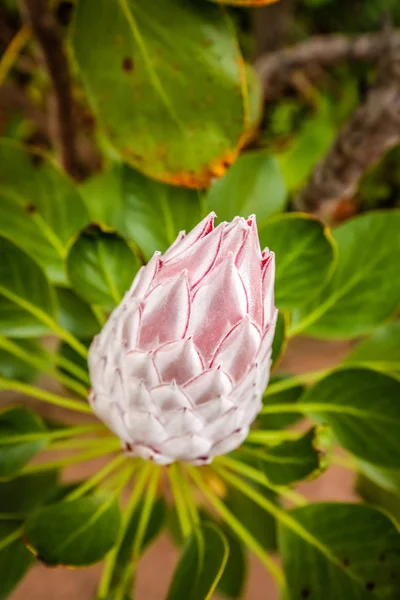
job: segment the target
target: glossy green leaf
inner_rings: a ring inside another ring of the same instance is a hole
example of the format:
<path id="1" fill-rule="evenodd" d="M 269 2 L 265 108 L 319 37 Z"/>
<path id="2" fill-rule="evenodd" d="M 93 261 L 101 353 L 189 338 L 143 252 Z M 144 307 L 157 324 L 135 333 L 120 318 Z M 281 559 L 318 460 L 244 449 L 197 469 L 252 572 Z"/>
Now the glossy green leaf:
<path id="1" fill-rule="evenodd" d="M 330 425 L 340 444 L 359 458 L 384 467 L 393 468 L 400 468 L 400 445 L 399 441 L 400 421 L 400 380 L 372 370 L 355 368 L 336 372 L 329 375 L 315 385 L 304 394 L 301 405 L 307 408 L 307 412 L 315 414 Z"/>
<path id="2" fill-rule="evenodd" d="M 331 437 L 324 427 L 313 427 L 306 433 L 297 440 L 291 441 L 286 441 L 260 453 L 260 467 L 266 476 L 269 482 L 275 485 L 289 485 L 305 479 L 311 479 L 317 477 L 327 468 L 329 461 L 328 454 L 331 448 Z"/>
<path id="3" fill-rule="evenodd" d="M 221 577 L 227 561 L 229 552 L 228 542 L 220 529 L 214 524 L 202 524 L 186 541 L 181 557 L 173 576 L 166 600 L 209 600 Z"/>
<path id="4" fill-rule="evenodd" d="M 274 414 L 259 414 L 257 418 L 257 429 L 272 430 L 276 430 L 283 429 L 297 422 L 301 416 L 298 412 Z M 275 404 L 284 405 L 294 404 L 298 402 L 304 391 L 304 386 L 299 385 L 280 392 L 264 395 L 263 400 L 264 406 L 275 405 Z M 285 379 L 282 377 L 277 377 L 272 380 L 271 383 Z"/>
<path id="5" fill-rule="evenodd" d="M 278 314 L 278 317 L 276 325 L 275 334 L 272 346 L 272 362 L 274 368 L 276 366 L 285 350 L 287 341 L 286 342 L 287 334 L 287 319 L 284 313 L 281 310 Z"/>
<path id="6" fill-rule="evenodd" d="M 353 364 L 357 363 L 387 372 L 400 374 L 400 321 L 395 321 L 378 328 L 369 336 L 362 340 L 352 351 L 346 359 L 346 363 Z"/>
<path id="7" fill-rule="evenodd" d="M 250 129 L 251 119 L 247 98 L 253 94 L 247 91 L 246 70 L 229 16 L 217 7 L 207 3 L 189 3 L 184 0 L 153 0 L 151 16 L 139 0 L 123 0 L 111 4 L 106 0 L 81 0 L 77 6 L 73 44 L 82 78 L 98 119 L 113 146 L 123 159 L 147 175 L 165 182 L 192 187 L 206 187 L 214 176 L 222 174 L 226 164 L 233 162 Z"/>
<path id="8" fill-rule="evenodd" d="M 19 515 L 23 515 L 32 511 L 52 497 L 56 491 L 59 476 L 58 471 L 48 471 L 40 473 L 29 474 L 14 478 L 15 479 L 0 482 L 0 520 L 1 518 L 1 513 L 6 513 Z"/>
<path id="9" fill-rule="evenodd" d="M 113 162 L 100 172 L 93 175 L 84 181 L 79 186 L 79 191 L 87 208 L 91 222 L 94 223 L 107 226 L 118 230 L 123 221 L 122 214 L 123 209 L 122 180 L 121 175 L 124 167 L 122 163 L 117 162 Z"/>
<path id="10" fill-rule="evenodd" d="M 12 354 L 2 347 L 1 336 L 0 337 L 0 376 L 11 379 L 16 379 L 23 382 L 30 382 L 35 378 L 38 372 L 34 367 L 18 357 Z M 34 340 L 28 340 L 18 340 L 12 341 L 24 351 L 37 355 L 39 355 L 41 351 L 41 347 L 39 343 Z"/>
<path id="11" fill-rule="evenodd" d="M 333 231 L 333 236 L 337 244 L 339 253 L 337 267 L 330 281 L 312 303 L 307 305 L 295 314 L 293 320 L 292 333 L 303 331 L 316 337 L 337 338 L 349 338 L 367 333 L 390 317 L 399 305 L 400 291 L 400 279 L 396 257 L 400 256 L 400 211 L 375 211 L 360 216 L 348 221 Z"/>
<path id="12" fill-rule="evenodd" d="M 139 267 L 139 262 L 129 247 L 123 239 L 114 234 L 107 233 L 96 229 L 92 231 L 83 232 L 71 249 L 67 261 L 68 275 L 75 292 L 88 303 L 100 305 L 110 310 L 121 301 L 124 294 L 130 287 Z"/>
<path id="13" fill-rule="evenodd" d="M 239 490 L 233 487 L 229 486 L 227 495 L 225 500 L 228 507 L 240 521 L 241 523 L 262 546 L 264 548 L 268 550 L 272 550 L 276 548 L 276 522 L 274 518 L 262 508 Z M 277 502 L 278 500 L 275 493 L 265 489 L 265 487 L 252 482 L 247 481 L 247 483 L 259 491 L 270 500 Z M 249 461 L 253 466 L 255 461 Z"/>
<path id="14" fill-rule="evenodd" d="M 1 576 L 0 595 L 0 600 L 6 600 L 33 563 L 33 557 L 23 544 L 18 533 L 18 529 L 21 524 L 17 521 L 0 521 L 0 572 Z"/>
<path id="15" fill-rule="evenodd" d="M 45 563 L 49 565 L 60 565 L 81 566 L 93 564 L 103 558 L 116 542 L 120 523 L 120 513 L 117 501 L 113 496 L 108 497 L 99 495 L 80 498 L 72 501 L 64 501 L 60 503 L 42 508 L 29 517 L 24 528 L 24 537 L 30 549 Z"/>
<path id="16" fill-rule="evenodd" d="M 112 586 L 119 583 L 121 574 L 123 574 L 126 567 L 132 559 L 132 547 L 136 531 L 138 526 L 141 513 L 144 503 L 140 503 L 134 512 L 128 526 L 117 556 L 116 563 L 113 575 Z M 148 524 L 143 539 L 143 543 L 140 551 L 141 555 L 161 532 L 165 522 L 166 512 L 166 504 L 163 498 L 158 498 L 152 507 Z"/>
<path id="17" fill-rule="evenodd" d="M 356 483 L 356 492 L 364 501 L 378 508 L 384 509 L 388 512 L 400 522 L 400 489 L 398 493 L 393 493 L 381 487 L 363 474 L 359 474 Z"/>
<path id="18" fill-rule="evenodd" d="M 284 210 L 287 195 L 285 186 L 281 172 L 274 158 L 262 151 L 253 151 L 242 154 L 234 164 L 230 167 L 225 176 L 215 181 L 208 192 L 207 197 L 207 203 L 209 211 L 215 211 L 220 221 L 231 221 L 234 217 L 239 216 L 246 218 L 252 214 L 256 214 L 258 226 L 261 227 L 266 218 Z"/>
<path id="19" fill-rule="evenodd" d="M 47 442 L 45 438 L 37 440 L 24 442 L 12 442 L 12 437 L 27 434 L 39 434 L 47 430 L 41 418 L 30 410 L 22 407 L 12 407 L 0 412 L 0 478 L 6 478 L 14 476 L 39 452 L 46 446 Z"/>
<path id="20" fill-rule="evenodd" d="M 44 314 L 54 315 L 55 309 L 54 294 L 42 270 L 30 257 L 9 241 L 0 237 L 0 253 L 1 257 L 0 268 L 0 334 L 12 337 L 26 337 L 30 335 L 38 335 L 50 331 L 40 318 Z M 20 326 L 17 324 L 21 318 Z"/>
<path id="21" fill-rule="evenodd" d="M 200 192 L 183 188 L 179 188 L 163 184 L 149 179 L 133 169 L 125 167 L 122 173 L 122 185 L 123 201 L 121 233 L 134 242 L 139 246 L 146 260 L 150 258 L 156 250 L 164 251 L 174 242 L 180 230 L 190 231 L 201 219 Z"/>
<path id="22" fill-rule="evenodd" d="M 228 542 L 229 548 L 229 556 L 222 576 L 217 586 L 216 591 L 224 597 L 234 599 L 238 599 L 242 597 L 247 577 L 248 563 L 247 552 L 242 542 L 227 528 L 222 528 L 223 532 Z"/>
<path id="23" fill-rule="evenodd" d="M 76 233 L 88 223 L 88 214 L 81 198 L 73 184 L 60 169 L 56 168 L 51 162 L 41 154 L 33 152 L 23 146 L 3 139 L 0 143 L 0 187 L 1 209 L 0 234 L 12 241 L 38 262 L 52 281 L 61 284 L 66 284 L 66 276 L 64 267 L 68 244 Z"/>
<path id="24" fill-rule="evenodd" d="M 100 329 L 100 325 L 95 316 L 91 307 L 80 299 L 72 290 L 64 288 L 59 288 L 56 290 L 58 302 L 57 322 L 64 328 L 79 338 L 91 338 L 98 333 Z"/>
<path id="25" fill-rule="evenodd" d="M 357 504 L 326 503 L 305 506 L 288 512 L 294 526 L 290 528 L 281 521 L 279 528 L 279 546 L 287 579 L 286 600 L 297 600 L 303 598 L 330 600 L 368 600 L 372 599 L 397 600 L 399 596 L 400 548 L 400 535 L 398 527 L 384 514 L 368 506 Z"/>
<path id="26" fill-rule="evenodd" d="M 291 213 L 269 219 L 259 230 L 260 243 L 262 248 L 267 247 L 276 253 L 276 270 L 275 297 L 278 308 L 291 308 L 305 304 L 319 292 L 331 275 L 335 257 L 335 250 L 329 233 L 320 221 L 301 213 Z"/>

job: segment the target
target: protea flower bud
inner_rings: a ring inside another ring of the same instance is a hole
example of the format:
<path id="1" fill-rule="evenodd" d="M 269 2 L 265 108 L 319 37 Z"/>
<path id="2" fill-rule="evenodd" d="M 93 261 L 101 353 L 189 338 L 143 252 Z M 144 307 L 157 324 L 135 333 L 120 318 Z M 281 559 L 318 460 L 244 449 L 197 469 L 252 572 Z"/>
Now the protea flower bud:
<path id="1" fill-rule="evenodd" d="M 210 462 L 214 456 L 232 451 L 246 438 L 250 425 L 262 407 L 261 397 L 268 381 L 277 311 L 274 307 L 274 254 L 266 249 L 261 253 L 254 215 L 247 220 L 237 217 L 230 223 L 224 222 L 214 228 L 215 213 L 211 213 L 186 236 L 183 231 L 163 256 L 157 251 L 147 265 L 140 270 L 120 305 L 114 310 L 103 330 L 93 342 L 88 356 L 92 386 L 90 401 L 94 411 L 121 439 L 127 453 L 164 464 L 180 460 L 200 465 Z"/>

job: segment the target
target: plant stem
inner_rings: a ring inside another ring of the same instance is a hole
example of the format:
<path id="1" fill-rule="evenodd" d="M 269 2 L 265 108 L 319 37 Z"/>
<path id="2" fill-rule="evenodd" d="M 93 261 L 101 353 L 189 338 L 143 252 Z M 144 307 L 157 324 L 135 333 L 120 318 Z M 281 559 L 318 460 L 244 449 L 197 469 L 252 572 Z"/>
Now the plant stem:
<path id="1" fill-rule="evenodd" d="M 0 552 L 10 544 L 18 539 L 21 535 L 22 531 L 22 527 L 17 529 L 1 540 L 0 541 Z"/>
<path id="2" fill-rule="evenodd" d="M 70 493 L 66 498 L 66 500 L 74 500 L 83 496 L 90 490 L 94 488 L 104 479 L 110 474 L 114 471 L 125 461 L 127 457 L 123 454 L 117 456 L 106 465 L 99 471 L 89 478 L 82 484 L 77 488 Z"/>
<path id="3" fill-rule="evenodd" d="M 292 440 L 297 440 L 302 434 L 298 431 L 287 430 L 277 431 L 251 430 L 247 438 L 246 439 L 246 443 L 265 444 L 275 444 L 279 443 L 283 441 Z M 293 410 L 289 412 L 297 412 Z"/>
<path id="4" fill-rule="evenodd" d="M 144 489 L 150 476 L 153 464 L 149 462 L 142 466 L 134 483 L 133 491 L 124 512 L 116 544 L 109 553 L 106 558 L 105 564 L 98 588 L 98 598 L 101 600 L 108 596 L 111 586 L 113 573 L 120 548 L 125 536 L 134 513 L 139 503 Z"/>
<path id="5" fill-rule="evenodd" d="M 231 458 L 227 456 L 220 456 L 215 459 L 216 463 L 226 467 L 271 490 L 275 492 L 290 501 L 295 505 L 301 506 L 308 504 L 308 500 L 303 496 L 297 492 L 285 486 L 278 486 L 270 483 L 264 474 L 257 469 L 245 463 Z"/>
<path id="6" fill-rule="evenodd" d="M 97 321 L 101 328 L 102 327 L 103 327 L 107 320 L 106 314 L 105 313 L 102 307 L 98 305 L 91 305 L 91 307 L 92 311 L 95 316 Z"/>
<path id="7" fill-rule="evenodd" d="M 183 499 L 186 504 L 190 518 L 192 522 L 192 526 L 198 525 L 200 521 L 197 506 L 193 495 L 193 491 L 190 483 L 185 475 L 181 465 L 178 465 L 178 477 L 180 481 L 180 486 L 182 494 Z"/>
<path id="8" fill-rule="evenodd" d="M 259 543 L 226 506 L 204 481 L 198 469 L 187 464 L 185 467 L 189 473 L 194 482 L 217 512 L 222 518 L 238 536 L 252 552 L 254 552 L 272 575 L 277 583 L 282 588 L 285 584 L 285 580 L 281 569 L 265 551 Z"/>
<path id="9" fill-rule="evenodd" d="M 81 462 L 87 461 L 97 457 L 112 453 L 116 451 L 120 448 L 120 442 L 116 439 L 105 445 L 105 444 L 100 448 L 91 449 L 83 453 L 76 455 L 64 457 L 50 462 L 29 465 L 20 472 L 21 475 L 31 473 L 33 473 L 65 467 Z"/>
<path id="10" fill-rule="evenodd" d="M 91 407 L 86 403 L 72 399 L 63 397 L 53 393 L 43 390 L 40 388 L 14 380 L 0 377 L 0 390 L 10 390 L 19 392 L 32 397 L 37 398 L 47 403 L 61 407 L 66 409 L 89 414 L 93 414 Z"/>
<path id="11" fill-rule="evenodd" d="M 323 369 L 312 372 L 306 373 L 281 380 L 271 382 L 268 386 L 265 392 L 264 397 L 278 393 L 299 386 L 310 383 L 313 383 L 321 379 L 331 372 L 333 369 Z"/>
<path id="12" fill-rule="evenodd" d="M 15 63 L 21 51 L 29 40 L 31 36 L 30 28 L 25 24 L 16 34 L 7 47 L 0 61 L 0 88 L 7 78 L 8 74 Z"/>
<path id="13" fill-rule="evenodd" d="M 172 463 L 168 468 L 168 476 L 173 494 L 182 536 L 185 538 L 191 534 L 192 528 L 191 520 L 189 511 L 185 501 L 184 495 L 181 488 L 177 463 Z"/>
<path id="14" fill-rule="evenodd" d="M 336 454 L 335 454 L 331 456 L 331 463 L 344 468 L 353 472 L 358 472 L 358 467 L 356 462 L 353 458 Z"/>
<path id="15" fill-rule="evenodd" d="M 24 443 L 34 441 L 40 441 L 44 439 L 49 440 L 54 440 L 71 437 L 101 431 L 107 431 L 104 425 L 100 424 L 95 424 L 93 425 L 81 426 L 58 429 L 54 431 L 46 431 L 31 433 L 11 435 L 0 438 L 0 446 L 8 444 Z"/>
<path id="16" fill-rule="evenodd" d="M 79 366 L 74 363 L 70 360 L 60 354 L 54 354 L 48 353 L 49 359 L 50 360 L 54 361 L 55 364 L 67 371 L 85 384 L 89 386 L 90 382 L 89 377 L 87 372 Z"/>
<path id="17" fill-rule="evenodd" d="M 52 443 L 48 449 L 50 451 L 66 451 L 89 448 L 92 446 L 100 446 L 105 442 L 106 444 L 112 441 L 115 442 L 116 438 L 110 435 L 100 436 L 88 438 L 72 439 L 63 440 Z"/>
<path id="18" fill-rule="evenodd" d="M 37 369 L 49 374 L 61 383 L 78 393 L 81 397 L 86 399 L 89 391 L 81 384 L 68 376 L 56 370 L 49 361 L 34 354 L 30 353 L 17 344 L 1 335 L 0 337 L 0 348 L 2 348 L 11 354 Z"/>

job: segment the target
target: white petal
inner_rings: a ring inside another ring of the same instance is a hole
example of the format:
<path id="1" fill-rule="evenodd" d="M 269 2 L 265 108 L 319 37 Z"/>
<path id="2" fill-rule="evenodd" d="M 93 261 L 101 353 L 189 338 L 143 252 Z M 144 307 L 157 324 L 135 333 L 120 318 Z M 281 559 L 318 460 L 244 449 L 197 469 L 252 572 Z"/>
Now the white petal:
<path id="1" fill-rule="evenodd" d="M 212 360 L 211 365 L 221 364 L 225 371 L 234 382 L 239 382 L 250 368 L 259 349 L 261 340 L 259 332 L 256 326 L 251 323 L 247 316 L 242 321 L 237 324 L 227 335 L 221 343 L 217 351 Z"/>
<path id="2" fill-rule="evenodd" d="M 151 390 L 153 401 L 160 414 L 164 411 L 169 411 L 181 408 L 192 408 L 190 401 L 180 387 L 172 383 L 173 384 L 163 384 L 156 387 Z"/>
<path id="3" fill-rule="evenodd" d="M 124 421 L 125 413 L 121 408 L 117 402 L 113 402 L 110 406 L 109 411 L 109 415 L 107 423 L 112 431 L 122 440 L 129 443 L 130 436 Z"/>
<path id="4" fill-rule="evenodd" d="M 212 456 L 215 456 L 228 453 L 237 448 L 244 440 L 247 436 L 249 432 L 249 427 L 244 427 L 238 430 L 237 430 L 225 438 L 219 441 L 212 446 L 211 453 Z"/>
<path id="5" fill-rule="evenodd" d="M 141 267 L 141 268 L 134 279 L 131 287 L 128 293 L 131 298 L 141 299 L 148 293 L 154 281 L 154 279 L 160 267 L 161 262 L 160 258 L 162 253 L 156 251 L 146 266 Z"/>
<path id="6" fill-rule="evenodd" d="M 143 381 L 138 379 L 124 378 L 123 381 L 123 385 L 125 392 L 125 396 L 127 399 L 127 403 L 128 411 L 139 412 L 146 412 L 154 414 L 157 412 L 151 395 Z"/>
<path id="7" fill-rule="evenodd" d="M 247 312 L 247 295 L 241 279 L 233 263 L 233 256 L 231 253 L 219 267 L 208 275 L 196 293 L 192 304 L 191 317 L 187 334 L 192 335 L 195 343 L 206 364 L 210 362 L 217 348 L 229 330 L 243 318 Z"/>
<path id="8" fill-rule="evenodd" d="M 148 388 L 158 385 L 160 381 L 157 370 L 153 362 L 152 355 L 151 353 L 136 350 L 127 353 L 121 363 L 121 370 L 124 377 L 131 378 L 135 378 L 143 381 Z"/>
<path id="9" fill-rule="evenodd" d="M 274 301 L 274 293 L 275 271 L 275 258 L 274 253 L 271 252 L 266 262 L 263 270 L 262 279 L 264 314 L 264 329 L 271 321 L 275 312 Z"/>
<path id="10" fill-rule="evenodd" d="M 212 212 L 206 217 L 193 229 L 181 240 L 179 244 L 174 243 L 163 255 L 163 263 L 174 259 L 182 253 L 186 251 L 199 240 L 206 236 L 212 231 L 214 226 L 213 224 L 216 216 L 214 212 Z"/>
<path id="11" fill-rule="evenodd" d="M 204 428 L 201 434 L 213 440 L 219 440 L 226 437 L 236 430 L 243 426 L 243 414 L 241 410 L 237 409 L 237 407 L 233 407 L 226 413 L 215 420 Z"/>
<path id="12" fill-rule="evenodd" d="M 202 418 L 203 422 L 207 423 L 211 423 L 220 416 L 226 413 L 236 405 L 229 399 L 225 397 L 221 396 L 214 399 L 204 403 L 196 405 L 196 413 Z"/>
<path id="13" fill-rule="evenodd" d="M 228 394 L 232 388 L 232 383 L 229 377 L 219 368 L 213 368 L 203 373 L 183 386 L 184 391 L 188 396 L 193 404 L 198 405 L 205 403 L 220 396 Z"/>
<path id="14" fill-rule="evenodd" d="M 148 349 L 153 349 L 162 344 L 180 339 L 184 337 L 188 325 L 190 313 L 190 301 L 188 285 L 186 273 L 184 271 L 175 279 L 156 286 L 147 297 L 145 301 L 142 316 L 141 327 L 139 339 L 139 348 L 143 350 Z"/>
<path id="15" fill-rule="evenodd" d="M 166 344 L 154 353 L 154 362 L 161 379 L 164 383 L 175 381 L 179 384 L 185 383 L 203 371 L 203 362 L 191 338 L 190 338 Z"/>
<path id="16" fill-rule="evenodd" d="M 204 425 L 202 419 L 189 409 L 183 408 L 175 411 L 171 411 L 162 415 L 163 426 L 169 438 L 170 437 L 179 437 L 184 435 L 197 433 L 203 429 Z"/>
<path id="17" fill-rule="evenodd" d="M 133 350 L 137 347 L 141 321 L 141 309 L 138 301 L 132 300 L 120 317 L 122 326 L 122 335 L 121 333 L 122 342 L 128 350 Z"/>
<path id="18" fill-rule="evenodd" d="M 263 322 L 262 280 L 262 273 L 261 262 L 262 260 L 256 225 L 254 216 L 249 221 L 246 239 L 240 251 L 235 263 L 243 282 L 247 293 L 249 305 L 248 312 L 253 322 L 260 328 L 262 328 Z"/>
<path id="19" fill-rule="evenodd" d="M 129 439 L 136 443 L 142 443 L 151 446 L 160 444 L 167 437 L 164 428 L 158 420 L 153 414 L 132 411 L 124 414 L 124 420 L 126 428 L 129 433 Z"/>
<path id="20" fill-rule="evenodd" d="M 164 454 L 176 460 L 190 461 L 207 455 L 211 447 L 211 442 L 203 437 L 196 435 L 187 435 L 167 440 L 167 441 L 162 444 L 161 449 Z"/>
<path id="21" fill-rule="evenodd" d="M 259 370 L 258 365 L 254 365 L 251 369 L 243 379 L 232 391 L 229 397 L 234 401 L 237 406 L 239 406 L 253 396 L 253 394 L 257 392 L 257 378 Z"/>
<path id="22" fill-rule="evenodd" d="M 125 450 L 126 454 L 136 457 L 140 457 L 146 460 L 150 460 L 157 464 L 162 465 L 166 465 L 172 462 L 170 458 L 162 454 L 157 450 L 148 446 L 141 444 L 125 444 Z"/>

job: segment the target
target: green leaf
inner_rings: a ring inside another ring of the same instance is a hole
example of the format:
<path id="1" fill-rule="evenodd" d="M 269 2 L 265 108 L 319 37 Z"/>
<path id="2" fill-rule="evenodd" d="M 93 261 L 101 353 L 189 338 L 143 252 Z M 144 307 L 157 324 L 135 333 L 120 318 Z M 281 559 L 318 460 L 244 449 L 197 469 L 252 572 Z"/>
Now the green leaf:
<path id="1" fill-rule="evenodd" d="M 400 255 L 400 211 L 375 211 L 360 216 L 348 221 L 333 231 L 333 236 L 338 246 L 339 256 L 337 267 L 332 278 L 315 300 L 293 315 L 292 334 L 302 331 L 317 337 L 335 338 L 349 338 L 368 333 L 375 327 L 391 316 L 399 305 L 400 291 L 400 281 L 396 257 Z"/>
<path id="2" fill-rule="evenodd" d="M 50 332 L 48 328 L 41 319 L 43 313 L 54 316 L 55 308 L 53 292 L 42 270 L 30 257 L 9 241 L 0 237 L 0 253 L 1 257 L 0 268 L 0 334 L 12 337 L 25 337 L 29 335 L 37 335 Z M 21 327 L 17 324 L 21 317 Z"/>
<path id="3" fill-rule="evenodd" d="M 340 444 L 356 456 L 373 464 L 391 468 L 400 468 L 400 445 L 399 441 L 400 421 L 400 381 L 387 375 L 369 369 L 349 369 L 335 372 L 324 378 L 305 393 L 300 404 L 307 412 L 315 414 L 329 424 Z"/>
<path id="4" fill-rule="evenodd" d="M 41 265 L 52 282 L 60 284 L 67 284 L 64 265 L 68 244 L 76 233 L 88 223 L 88 215 L 82 199 L 73 184 L 60 169 L 56 168 L 51 161 L 38 152 L 34 152 L 23 146 L 3 139 L 0 143 L 0 171 L 2 216 L 0 224 L 0 235 L 7 237 Z"/>
<path id="5" fill-rule="evenodd" d="M 275 485 L 290 485 L 296 482 L 317 477 L 327 468 L 329 462 L 327 455 L 331 448 L 331 441 L 330 436 L 325 427 L 313 427 L 299 439 L 294 441 L 286 441 L 260 453 L 260 467 L 266 476 L 269 482 Z"/>
<path id="6" fill-rule="evenodd" d="M 42 508 L 29 517 L 24 528 L 24 537 L 27 541 L 28 546 L 40 560 L 49 565 L 59 565 L 80 566 L 89 565 L 97 562 L 103 558 L 116 542 L 120 523 L 120 513 L 117 501 L 114 496 L 90 496 L 49 506 Z"/>
<path id="7" fill-rule="evenodd" d="M 121 301 L 124 294 L 130 287 L 139 267 L 139 262 L 125 241 L 114 234 L 94 230 L 83 232 L 71 249 L 67 261 L 69 279 L 76 293 L 84 300 L 90 304 L 96 304 L 110 310 Z"/>
<path id="8" fill-rule="evenodd" d="M 132 559 L 132 545 L 139 521 L 143 505 L 142 501 L 134 512 L 128 526 L 123 540 L 117 556 L 115 568 L 113 575 L 112 588 L 119 583 L 121 574 L 123 574 L 126 567 Z M 144 535 L 143 542 L 140 552 L 141 555 L 161 532 L 165 522 L 166 512 L 166 504 L 164 498 L 158 498 L 152 507 L 148 524 Z"/>
<path id="9" fill-rule="evenodd" d="M 225 500 L 228 507 L 240 521 L 241 523 L 262 546 L 264 548 L 268 550 L 274 550 L 276 547 L 276 522 L 274 518 L 262 508 L 239 490 L 233 487 L 229 486 L 227 495 Z M 257 490 L 269 499 L 274 502 L 278 500 L 276 494 L 253 482 L 247 481 L 248 485 Z M 254 466 L 254 461 L 248 460 L 241 455 L 240 460 L 248 462 Z"/>
<path id="10" fill-rule="evenodd" d="M 246 548 L 238 539 L 227 527 L 223 527 L 222 530 L 228 542 L 229 548 L 229 556 L 224 571 L 216 589 L 217 592 L 225 597 L 235 599 L 241 598 L 243 593 L 246 582 L 248 562 Z"/>
<path id="11" fill-rule="evenodd" d="M 274 368 L 276 366 L 285 350 L 287 342 L 286 338 L 287 326 L 287 318 L 281 310 L 278 314 L 278 317 L 276 325 L 275 334 L 272 346 L 272 362 Z"/>
<path id="12" fill-rule="evenodd" d="M 355 347 L 347 358 L 345 362 L 350 364 L 361 363 L 366 366 L 387 372 L 400 374 L 400 321 L 395 321 L 378 328 L 368 337 L 363 340 Z"/>
<path id="13" fill-rule="evenodd" d="M 33 558 L 31 554 L 24 546 L 18 534 L 18 530 L 20 526 L 19 522 L 0 521 L 0 569 L 1 577 L 0 600 L 6 600 L 33 563 Z"/>
<path id="14" fill-rule="evenodd" d="M 122 182 L 121 175 L 124 167 L 122 163 L 113 162 L 100 172 L 95 174 L 79 184 L 79 191 L 87 208 L 91 222 L 94 223 L 107 226 L 118 230 L 123 219 L 121 218 L 123 209 Z"/>
<path id="15" fill-rule="evenodd" d="M 91 338 L 99 332 L 100 326 L 90 306 L 81 300 L 72 290 L 64 288 L 57 288 L 58 307 L 57 320 L 62 327 L 79 338 Z"/>
<path id="16" fill-rule="evenodd" d="M 287 196 L 286 190 L 282 175 L 275 159 L 263 151 L 253 151 L 242 154 L 223 177 L 214 182 L 207 195 L 207 204 L 210 211 L 214 210 L 220 220 L 230 221 L 236 216 L 241 216 L 246 218 L 252 214 L 256 214 L 259 228 L 261 227 L 266 218 L 284 210 Z"/>
<path id="17" fill-rule="evenodd" d="M 393 493 L 381 487 L 363 474 L 359 474 L 356 483 L 356 493 L 366 502 L 373 505 L 378 508 L 384 509 L 388 512 L 400 522 L 400 493 Z"/>
<path id="18" fill-rule="evenodd" d="M 267 414 L 259 414 L 257 418 L 257 429 L 274 430 L 284 429 L 289 426 L 297 422 L 301 417 L 298 412 L 294 411 L 293 413 Z M 297 403 L 305 390 L 304 386 L 299 385 L 292 388 L 271 394 L 265 395 L 263 399 L 264 406 L 275 405 L 288 405 Z M 272 379 L 271 383 L 285 379 L 284 377 L 279 377 Z"/>
<path id="19" fill-rule="evenodd" d="M 74 379 L 80 382 L 85 381 L 85 374 L 88 378 L 88 365 L 87 360 L 75 351 L 71 346 L 66 343 L 62 342 L 59 347 L 58 350 L 60 365 L 58 368 L 60 372 L 68 375 Z M 77 375 L 71 370 L 64 368 L 61 363 L 61 359 L 66 359 L 74 364 L 76 369 L 79 371 Z M 92 340 L 81 340 L 83 344 L 88 348 Z M 78 377 L 80 373 L 82 376 Z"/>
<path id="20" fill-rule="evenodd" d="M 357 460 L 357 465 L 361 473 L 365 475 L 380 487 L 390 492 L 396 493 L 400 494 L 400 469 L 383 468 L 364 461 Z"/>
<path id="21" fill-rule="evenodd" d="M 10 379 L 16 379 L 23 382 L 30 382 L 37 376 L 37 369 L 20 358 L 2 348 L 1 339 L 0 340 L 0 376 Z M 13 340 L 13 342 L 25 351 L 37 355 L 41 354 L 41 346 L 36 340 Z"/>
<path id="22" fill-rule="evenodd" d="M 190 231 L 201 219 L 200 197 L 198 191 L 169 186 L 149 179 L 133 169 L 125 167 L 122 172 L 123 207 L 120 232 L 139 246 L 146 260 L 150 259 L 155 250 L 164 251 L 174 242 L 180 230 Z"/>
<path id="23" fill-rule="evenodd" d="M 346 599 L 357 600 L 369 600 L 374 598 L 393 600 L 398 598 L 398 580 L 400 569 L 400 533 L 395 524 L 384 514 L 368 506 L 357 504 L 326 503 L 310 505 L 292 510 L 287 515 L 295 522 L 296 531 L 281 522 L 279 528 L 279 545 L 287 580 L 286 600 L 296 600 L 303 598 L 330 600 Z"/>
<path id="24" fill-rule="evenodd" d="M 226 164 L 232 163 L 245 141 L 254 119 L 251 110 L 254 91 L 248 91 L 247 73 L 229 16 L 216 7 L 206 3 L 198 5 L 181 0 L 153 0 L 151 16 L 139 0 L 124 0 L 110 4 L 108 0 L 81 0 L 77 6 L 73 44 L 81 75 L 97 117 L 114 148 L 124 160 L 150 177 L 169 183 L 191 187 L 206 187 L 215 175 L 223 174 Z"/>
<path id="25" fill-rule="evenodd" d="M 41 418 L 32 411 L 22 407 L 13 407 L 6 409 L 0 413 L 0 478 L 8 478 L 16 475 L 22 468 L 26 464 L 48 444 L 45 438 L 33 441 L 9 443 L 13 436 L 19 436 L 25 434 L 39 434 L 47 430 Z"/>
<path id="26" fill-rule="evenodd" d="M 319 292 L 331 275 L 335 257 L 335 249 L 328 231 L 321 222 L 307 215 L 299 213 L 292 213 L 270 218 L 260 229 L 259 233 L 261 248 L 267 247 L 276 253 L 276 270 L 275 297 L 278 308 L 291 308 L 305 304 Z"/>
<path id="27" fill-rule="evenodd" d="M 52 497 L 57 489 L 58 477 L 58 471 L 46 471 L 46 472 L 24 475 L 8 481 L 4 481 L 0 482 L 0 513 L 24 514 L 32 511 Z"/>
<path id="28" fill-rule="evenodd" d="M 202 524 L 187 540 L 177 567 L 173 576 L 166 600 L 209 600 L 222 575 L 228 558 L 229 550 L 227 540 L 219 528 L 214 524 Z"/>

